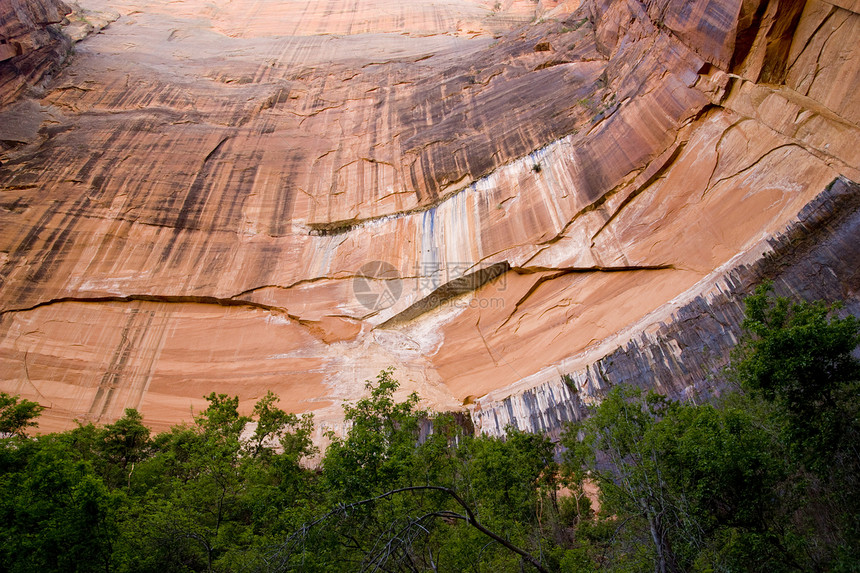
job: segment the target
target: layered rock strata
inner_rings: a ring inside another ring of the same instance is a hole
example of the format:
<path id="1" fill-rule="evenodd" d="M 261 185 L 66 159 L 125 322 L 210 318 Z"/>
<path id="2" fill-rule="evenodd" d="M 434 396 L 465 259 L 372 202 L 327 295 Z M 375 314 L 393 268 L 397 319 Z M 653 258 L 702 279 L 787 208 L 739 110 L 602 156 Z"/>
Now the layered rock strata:
<path id="1" fill-rule="evenodd" d="M 751 266 L 766 240 L 785 232 L 819 194 L 860 180 L 858 80 L 860 9 L 851 3 L 717 0 L 639 2 L 394 2 L 383 0 L 325 3 L 87 0 L 84 9 L 122 15 L 109 29 L 78 44 L 75 57 L 41 97 L 3 108 L 37 126 L 2 155 L 0 197 L 0 387 L 48 405 L 42 429 L 65 429 L 76 419 L 108 422 L 134 406 L 157 428 L 188 418 L 209 391 L 238 394 L 246 408 L 271 388 L 289 410 L 315 412 L 321 429 L 338 427 L 342 401 L 355 399 L 379 369 L 394 364 L 406 392 L 417 390 L 431 408 L 481 407 L 478 426 L 498 429 L 506 419 L 492 408 L 516 409 L 505 396 L 536 403 L 524 410 L 567 408 L 557 419 L 576 414 L 565 389 L 525 391 L 568 373 L 580 401 L 603 389 L 584 373 L 605 368 L 623 332 L 646 333 L 688 323 L 676 300 L 708 300 L 741 259 Z M 700 385 L 697 358 L 666 358 L 684 387 Z M 666 374 L 637 357 L 626 367 L 640 383 L 663 383 Z M 722 352 L 734 331 L 715 329 L 714 352 Z M 839 280 L 841 299 L 854 297 L 856 279 Z"/>
<path id="2" fill-rule="evenodd" d="M 627 384 L 653 390 L 677 399 L 703 401 L 731 386 L 726 379 L 731 351 L 742 335 L 740 325 L 744 315 L 743 297 L 764 281 L 772 281 L 776 294 L 800 300 L 843 301 L 842 312 L 860 317 L 860 252 L 856 247 L 860 231 L 860 185 L 839 177 L 801 211 L 796 221 L 784 232 L 762 239 L 754 248 L 730 261 L 711 275 L 712 282 L 699 292 L 678 298 L 631 327 L 590 348 L 520 382 L 518 391 L 508 388 L 487 394 L 469 408 L 476 429 L 486 434 L 502 435 L 507 427 L 558 436 L 566 423 L 579 420 L 588 414 L 588 408 L 614 385 Z"/>
<path id="3" fill-rule="evenodd" d="M 27 87 L 37 84 L 47 75 L 54 71 L 65 58 L 71 46 L 71 40 L 60 32 L 60 25 L 71 8 L 59 0 L 34 1 L 30 0 L 5 0 L 0 7 L 0 107 L 4 107 L 15 101 Z"/>

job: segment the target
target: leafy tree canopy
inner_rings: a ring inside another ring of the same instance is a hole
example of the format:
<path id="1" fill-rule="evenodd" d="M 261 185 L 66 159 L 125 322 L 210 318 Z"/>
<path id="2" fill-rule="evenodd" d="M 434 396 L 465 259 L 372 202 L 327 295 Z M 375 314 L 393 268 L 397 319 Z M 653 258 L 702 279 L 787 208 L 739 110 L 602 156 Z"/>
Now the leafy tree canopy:
<path id="1" fill-rule="evenodd" d="M 45 407 L 37 403 L 19 397 L 10 395 L 4 392 L 0 392 L 0 434 L 24 436 L 28 428 L 37 426 L 38 424 L 35 420 L 45 408 Z"/>
<path id="2" fill-rule="evenodd" d="M 398 399 L 399 385 L 391 368 L 366 383 L 366 397 L 344 407 L 345 432 L 328 435 L 330 444 L 318 461 L 312 416 L 284 412 L 270 391 L 245 415 L 237 397 L 213 392 L 194 420 L 153 436 L 136 409 L 109 425 L 80 424 L 70 431 L 26 438 L 42 406 L 0 393 L 0 525 L 0 572 L 59 571 L 475 571 L 657 571 L 855 571 L 860 569 L 860 407 L 858 403 L 858 320 L 842 315 L 839 305 L 796 303 L 774 296 L 767 284 L 746 300 L 745 334 L 734 356 L 730 376 L 738 389 L 709 404 L 683 403 L 627 385 L 611 389 L 585 420 L 567 427 L 559 443 L 509 426 L 504 437 L 477 436 L 465 414 L 431 414 L 421 409 L 415 393 Z"/>

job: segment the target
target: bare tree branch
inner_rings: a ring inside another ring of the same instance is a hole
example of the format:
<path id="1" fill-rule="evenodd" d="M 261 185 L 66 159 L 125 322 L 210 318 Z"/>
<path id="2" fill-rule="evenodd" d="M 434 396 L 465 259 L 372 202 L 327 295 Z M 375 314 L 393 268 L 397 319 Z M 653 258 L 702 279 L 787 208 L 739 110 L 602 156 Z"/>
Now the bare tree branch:
<path id="1" fill-rule="evenodd" d="M 447 495 L 463 508 L 465 515 L 448 510 L 444 510 L 428 513 L 417 519 L 412 519 L 408 525 L 392 536 L 378 554 L 373 549 L 368 565 L 374 564 L 374 570 L 379 569 L 384 561 L 394 552 L 395 541 L 400 540 L 400 536 L 425 519 L 435 517 L 464 521 L 494 541 L 520 556 L 541 573 L 549 573 L 534 556 L 482 525 L 477 519 L 469 505 L 453 490 L 447 487 L 426 485 L 428 486 L 412 486 L 394 489 L 373 497 L 348 504 L 340 504 L 334 509 L 311 522 L 305 524 L 286 539 L 282 547 L 288 546 L 292 542 L 298 539 L 304 539 L 312 528 L 332 517 L 339 515 L 347 518 L 352 510 L 401 493 L 428 491 L 437 491 Z"/>

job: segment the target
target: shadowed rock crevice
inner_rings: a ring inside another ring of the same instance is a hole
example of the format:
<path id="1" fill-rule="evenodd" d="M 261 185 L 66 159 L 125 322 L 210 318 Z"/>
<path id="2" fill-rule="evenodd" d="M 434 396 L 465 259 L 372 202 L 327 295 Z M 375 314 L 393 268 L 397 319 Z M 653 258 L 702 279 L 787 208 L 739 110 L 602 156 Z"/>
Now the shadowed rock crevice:
<path id="1" fill-rule="evenodd" d="M 288 315 L 284 309 L 279 308 L 264 304 L 230 298 L 221 298 L 206 296 L 171 295 L 133 294 L 131 295 L 95 296 L 81 297 L 65 297 L 44 301 L 25 308 L 10 308 L 0 311 L 0 316 L 15 313 L 22 313 L 57 304 L 74 302 L 91 304 L 106 303 L 125 303 L 138 301 L 174 304 L 195 304 L 212 305 L 228 307 L 245 307 L 283 315 L 298 321 L 298 317 Z"/>

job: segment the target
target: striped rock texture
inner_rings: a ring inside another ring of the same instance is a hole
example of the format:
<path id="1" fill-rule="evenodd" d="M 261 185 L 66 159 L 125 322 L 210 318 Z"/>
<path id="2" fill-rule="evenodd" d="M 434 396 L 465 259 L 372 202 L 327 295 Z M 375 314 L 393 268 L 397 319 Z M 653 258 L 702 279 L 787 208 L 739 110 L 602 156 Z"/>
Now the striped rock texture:
<path id="1" fill-rule="evenodd" d="M 1 0 L 2 58 L 14 30 L 51 29 L 59 44 L 80 39 L 62 69 L 47 79 L 0 66 L 0 388 L 46 404 L 41 430 L 69 429 L 76 420 L 108 423 L 133 406 L 157 429 L 189 418 L 209 392 L 238 394 L 246 410 L 271 388 L 287 410 L 315 412 L 320 430 L 340 428 L 342 403 L 361 396 L 365 380 L 393 364 L 405 392 L 417 391 L 432 409 L 470 409 L 479 428 L 496 433 L 508 423 L 551 431 L 614 383 L 630 380 L 675 394 L 706 389 L 736 334 L 737 298 L 759 279 L 776 276 L 785 290 L 815 293 L 802 285 L 826 283 L 828 297 L 857 299 L 857 226 L 851 224 L 860 173 L 860 3 L 855 1 L 719 0 L 456 0 L 287 2 L 271 0 L 84 0 L 71 9 L 51 0 Z M 839 244 L 825 253 L 811 248 L 795 254 L 797 244 Z M 30 68 L 55 65 L 57 58 L 43 52 Z"/>
<path id="2" fill-rule="evenodd" d="M 59 0 L 46 0 L 42 2 L 35 2 L 28 0 L 4 0 L 0 5 L 0 106 L 5 106 L 13 102 L 28 88 L 42 81 L 44 77 L 54 71 L 65 58 L 71 46 L 70 38 L 63 34 L 60 28 L 66 14 L 71 13 L 71 8 Z"/>

